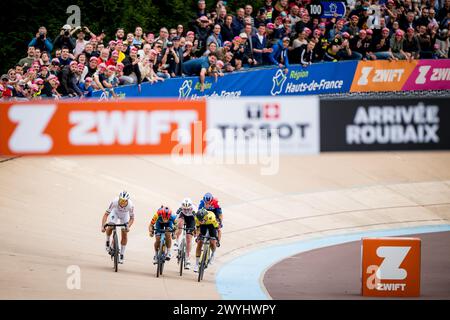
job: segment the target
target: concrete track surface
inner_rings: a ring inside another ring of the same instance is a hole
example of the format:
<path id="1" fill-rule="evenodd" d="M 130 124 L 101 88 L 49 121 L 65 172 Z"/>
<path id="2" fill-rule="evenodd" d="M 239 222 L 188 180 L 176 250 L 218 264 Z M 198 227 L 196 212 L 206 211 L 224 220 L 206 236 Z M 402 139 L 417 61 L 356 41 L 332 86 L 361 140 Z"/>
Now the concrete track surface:
<path id="1" fill-rule="evenodd" d="M 264 246 L 349 232 L 450 223 L 450 152 L 379 152 L 374 153 L 333 153 L 314 156 L 283 156 L 280 160 L 280 169 L 277 175 L 262 176 L 257 165 L 175 164 L 169 156 L 77 157 L 20 157 L 6 161 L 0 158 L 0 299 L 220 299 L 215 282 L 215 274 L 220 266 L 238 256 Z M 156 267 L 151 264 L 153 239 L 148 236 L 147 227 L 153 213 L 163 203 L 175 208 L 184 197 L 190 196 L 196 203 L 207 190 L 219 198 L 224 211 L 224 225 L 222 245 L 218 250 L 215 265 L 207 269 L 203 283 L 198 283 L 194 272 L 188 271 L 181 278 L 177 273 L 176 261 L 167 262 L 162 278 L 155 278 Z M 136 222 L 130 232 L 125 264 L 121 265 L 118 273 L 113 273 L 111 261 L 104 250 L 104 235 L 100 231 L 101 218 L 109 203 L 124 188 L 131 193 L 136 208 Z M 67 285 L 69 266 L 79 266 L 81 273 L 81 290 L 68 290 Z"/>

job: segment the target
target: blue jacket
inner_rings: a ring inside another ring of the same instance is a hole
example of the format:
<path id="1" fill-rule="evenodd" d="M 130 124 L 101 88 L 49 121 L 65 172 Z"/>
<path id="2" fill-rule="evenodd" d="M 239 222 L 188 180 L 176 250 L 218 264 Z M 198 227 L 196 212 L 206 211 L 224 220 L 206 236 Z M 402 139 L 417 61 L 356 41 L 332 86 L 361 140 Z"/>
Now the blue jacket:
<path id="1" fill-rule="evenodd" d="M 39 38 L 39 43 L 37 38 L 33 38 L 28 45 L 30 47 L 34 47 L 38 48 L 42 51 L 47 51 L 49 55 L 50 59 L 52 59 L 51 58 L 50 54 L 53 49 L 53 45 L 50 39 L 46 38 L 44 42 L 40 39 Z"/>
<path id="2" fill-rule="evenodd" d="M 273 49 L 272 53 L 269 54 L 269 59 L 272 64 L 277 65 L 282 62 L 281 61 L 281 57 L 283 56 L 284 61 L 283 63 L 285 67 L 289 67 L 288 52 L 288 48 L 284 48 L 283 45 L 282 40 L 279 41 L 273 45 L 272 49 Z"/>

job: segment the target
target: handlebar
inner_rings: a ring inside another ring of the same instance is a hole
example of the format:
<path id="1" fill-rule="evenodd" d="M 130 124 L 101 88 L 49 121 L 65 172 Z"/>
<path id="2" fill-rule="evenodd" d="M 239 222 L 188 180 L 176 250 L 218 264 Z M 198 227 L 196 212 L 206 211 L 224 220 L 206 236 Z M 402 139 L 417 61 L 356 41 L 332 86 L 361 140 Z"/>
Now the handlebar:
<path id="1" fill-rule="evenodd" d="M 171 228 L 166 228 L 162 229 L 156 229 L 153 231 L 157 233 L 164 232 L 174 232 L 175 230 Z"/>
<path id="2" fill-rule="evenodd" d="M 105 229 L 107 227 L 117 228 L 115 227 L 126 227 L 129 225 L 127 224 L 114 224 L 108 223 L 104 225 Z"/>

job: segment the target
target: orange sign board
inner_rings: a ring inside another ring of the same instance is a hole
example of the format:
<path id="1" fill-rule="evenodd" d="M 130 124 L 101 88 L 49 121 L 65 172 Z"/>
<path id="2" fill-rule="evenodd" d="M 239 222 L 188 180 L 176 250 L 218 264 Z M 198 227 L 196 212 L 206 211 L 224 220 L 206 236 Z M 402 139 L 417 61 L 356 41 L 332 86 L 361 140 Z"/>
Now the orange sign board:
<path id="1" fill-rule="evenodd" d="M 81 102 L 71 101 L 61 102 L 49 101 L 27 102 L 11 102 L 0 105 L 0 154 L 5 155 L 25 154 L 38 155 L 103 154 L 170 154 L 174 149 L 183 151 L 179 153 L 202 153 L 204 149 L 203 134 L 206 129 L 206 101 L 148 100 L 129 101 L 109 102 L 85 101 Z"/>
<path id="2" fill-rule="evenodd" d="M 409 62 L 407 61 L 400 61 L 390 62 L 386 60 L 379 60 L 375 61 L 359 61 L 351 87 L 351 92 L 357 92 L 401 91 L 404 85 L 413 71 L 417 63 L 416 61 Z"/>
<path id="3" fill-rule="evenodd" d="M 420 278 L 421 256 L 421 240 L 418 238 L 401 238 L 394 237 L 390 238 L 362 238 L 362 295 L 376 297 L 416 297 L 420 295 Z"/>

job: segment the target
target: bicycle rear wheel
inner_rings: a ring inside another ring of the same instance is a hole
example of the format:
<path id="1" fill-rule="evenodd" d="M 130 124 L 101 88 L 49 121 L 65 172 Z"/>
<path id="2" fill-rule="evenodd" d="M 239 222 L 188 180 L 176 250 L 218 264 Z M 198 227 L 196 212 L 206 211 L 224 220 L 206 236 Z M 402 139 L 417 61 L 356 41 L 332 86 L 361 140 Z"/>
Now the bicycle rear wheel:
<path id="1" fill-rule="evenodd" d="M 118 264 L 119 252 L 118 237 L 116 232 L 114 229 L 113 233 L 114 249 L 114 271 L 117 272 L 118 270 Z"/>

